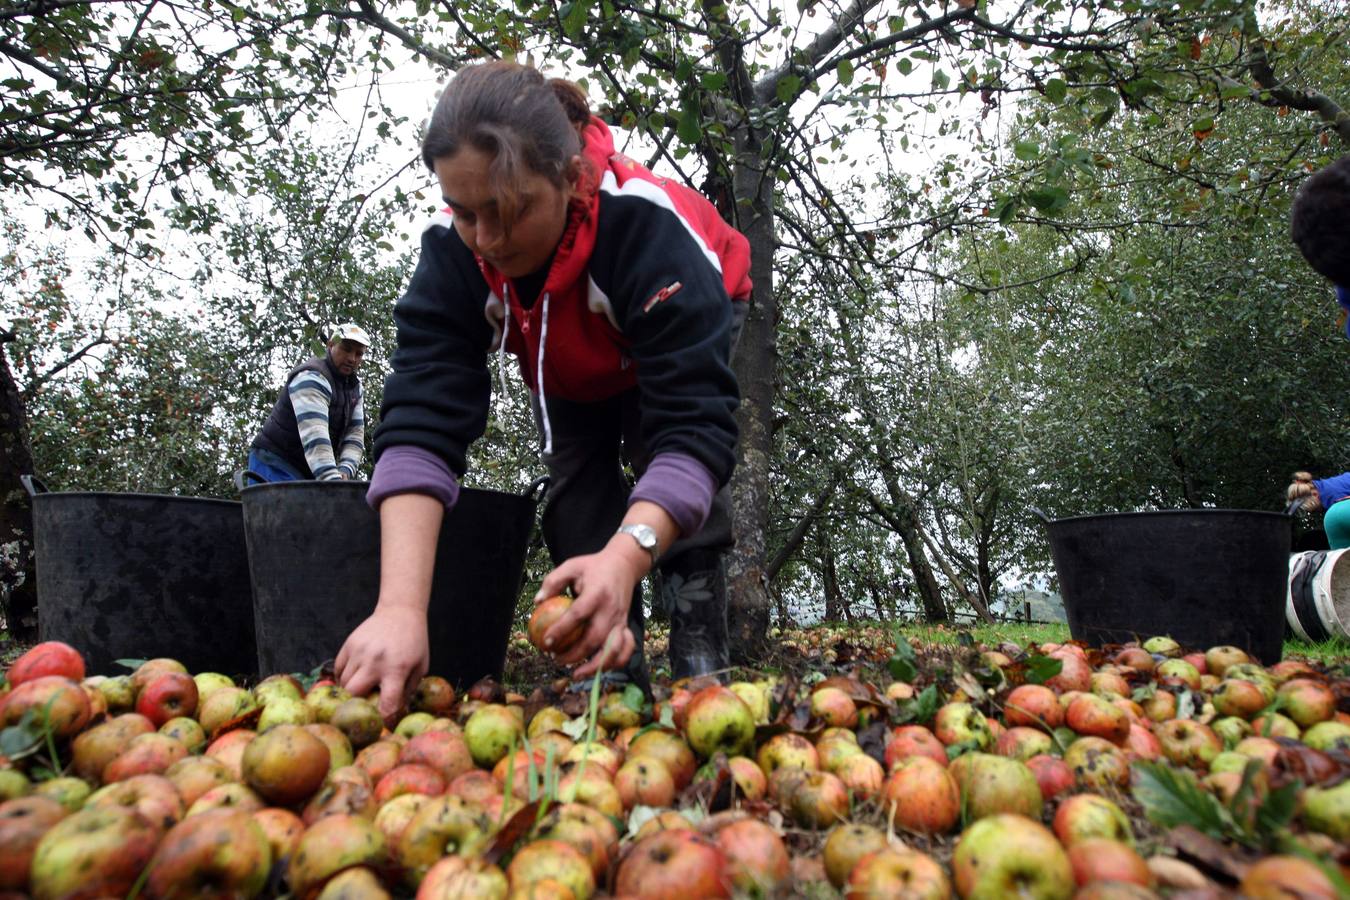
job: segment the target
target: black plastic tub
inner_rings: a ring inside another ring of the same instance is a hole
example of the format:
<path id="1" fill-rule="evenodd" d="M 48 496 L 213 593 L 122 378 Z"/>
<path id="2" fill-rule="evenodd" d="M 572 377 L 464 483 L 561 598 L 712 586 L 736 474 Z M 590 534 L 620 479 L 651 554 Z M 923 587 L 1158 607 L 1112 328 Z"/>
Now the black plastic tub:
<path id="1" fill-rule="evenodd" d="M 1038 510 L 1033 510 L 1045 523 L 1072 636 L 1095 646 L 1167 634 L 1185 646 L 1203 649 L 1218 645 L 1240 646 L 1267 665 L 1281 659 L 1293 518 L 1292 514 L 1242 510 L 1200 509 L 1093 515 L 1052 520 Z"/>
<path id="2" fill-rule="evenodd" d="M 378 515 L 366 505 L 367 482 L 295 481 L 249 485 L 241 491 L 254 601 L 258 668 L 264 674 L 282 672 L 303 673 L 335 658 L 348 634 L 372 612 L 378 599 L 380 534 Z M 431 673 L 445 676 L 463 688 L 485 676 L 501 677 L 531 536 L 535 527 L 538 496 L 545 482 L 539 481 L 522 495 L 468 488 L 461 489 L 458 502 L 441 525 L 428 619 Z"/>
<path id="3" fill-rule="evenodd" d="M 97 492 L 49 492 L 36 477 L 24 476 L 33 507 L 40 640 L 61 640 L 81 651 L 91 674 L 126 673 L 115 660 L 172 657 L 194 671 L 214 671 L 236 676 L 256 675 L 253 608 L 240 502 L 168 495 Z"/>

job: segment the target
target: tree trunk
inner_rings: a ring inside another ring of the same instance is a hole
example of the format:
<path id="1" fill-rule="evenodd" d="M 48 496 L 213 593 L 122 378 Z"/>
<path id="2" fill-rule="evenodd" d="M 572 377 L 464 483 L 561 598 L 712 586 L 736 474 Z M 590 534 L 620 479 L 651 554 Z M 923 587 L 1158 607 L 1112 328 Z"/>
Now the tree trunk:
<path id="1" fill-rule="evenodd" d="M 843 620 L 842 611 L 841 594 L 833 550 L 828 544 L 826 539 L 821 539 L 822 565 L 822 580 L 825 603 L 824 620 L 830 622 L 837 622 Z"/>
<path id="2" fill-rule="evenodd" d="M 908 520 L 914 514 L 913 510 L 906 510 L 899 533 L 906 550 L 915 584 L 923 609 L 925 621 L 932 623 L 948 623 L 949 616 L 941 595 L 941 590 L 926 554 L 924 542 L 916 523 Z"/>
<path id="3" fill-rule="evenodd" d="M 735 366 L 743 399 L 737 415 L 739 429 L 738 464 L 733 480 L 733 524 L 736 543 L 727 560 L 728 592 L 728 622 L 732 662 L 739 664 L 755 664 L 766 652 L 772 600 L 767 586 L 767 537 L 771 499 L 769 480 L 773 448 L 773 412 L 776 389 L 778 315 L 772 275 L 775 245 L 773 197 L 774 179 L 766 175 L 761 149 L 770 136 L 751 124 L 747 114 L 736 121 L 732 128 L 736 157 L 731 180 L 735 199 L 734 223 L 749 241 L 753 287 L 751 304 L 738 341 Z M 729 42 L 722 47 L 723 60 L 744 110 L 754 108 L 754 88 L 738 45 Z"/>
<path id="4" fill-rule="evenodd" d="M 15 639 L 27 643 L 36 642 L 38 635 L 36 580 L 34 560 L 32 508 L 28 495 L 19 479 L 21 475 L 34 472 L 25 407 L 3 348 L 4 339 L 0 339 L 0 496 L 4 500 L 0 518 L 0 585 L 7 595 L 4 611 L 7 628 Z"/>

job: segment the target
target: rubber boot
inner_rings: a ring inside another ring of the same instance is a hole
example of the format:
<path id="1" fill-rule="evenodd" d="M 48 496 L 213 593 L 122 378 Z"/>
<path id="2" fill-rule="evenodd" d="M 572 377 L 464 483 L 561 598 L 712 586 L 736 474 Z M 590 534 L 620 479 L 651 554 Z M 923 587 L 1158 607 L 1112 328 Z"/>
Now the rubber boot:
<path id="1" fill-rule="evenodd" d="M 673 678 L 678 679 L 722 672 L 730 666 L 726 616 L 727 592 L 722 553 L 716 550 L 691 549 L 661 567 L 661 596 L 671 622 L 669 653 Z"/>

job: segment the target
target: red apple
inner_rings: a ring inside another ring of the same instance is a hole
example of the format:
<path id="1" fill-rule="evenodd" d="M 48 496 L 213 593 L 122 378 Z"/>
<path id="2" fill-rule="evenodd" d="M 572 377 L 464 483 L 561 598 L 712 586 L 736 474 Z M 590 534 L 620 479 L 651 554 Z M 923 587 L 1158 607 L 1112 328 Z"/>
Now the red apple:
<path id="1" fill-rule="evenodd" d="M 87 694 L 77 681 L 58 675 L 37 676 L 13 688 L 0 703 L 0 728 L 16 725 L 31 708 L 40 721 L 44 718 L 54 737 L 61 739 L 69 738 L 82 731 L 90 720 L 91 708 Z"/>
<path id="2" fill-rule="evenodd" d="M 848 791 L 841 780 L 833 774 L 817 770 L 805 772 L 801 781 L 791 793 L 787 804 L 795 820 L 804 827 L 821 829 L 830 827 L 847 818 L 849 807 Z"/>
<path id="3" fill-rule="evenodd" d="M 0 855 L 0 890 L 21 891 L 28 883 L 30 866 L 37 846 L 44 834 L 67 815 L 67 810 L 55 800 L 39 796 L 28 796 L 12 799 L 0 804 L 0 846 L 5 849 Z"/>
<path id="4" fill-rule="evenodd" d="M 914 850 L 888 847 L 865 857 L 858 862 L 849 876 L 845 896 L 851 900 L 870 900 L 883 897 L 902 897 L 917 900 L 947 900 L 951 895 L 951 884 L 941 865 L 929 855 Z"/>
<path id="5" fill-rule="evenodd" d="M 383 834 L 370 821 L 356 816 L 334 815 L 322 818 L 305 830 L 288 865 L 287 877 L 294 893 L 305 897 L 338 872 L 356 866 L 368 866 L 379 868 L 385 864 L 388 856 Z"/>
<path id="6" fill-rule="evenodd" d="M 274 807 L 266 807 L 248 813 L 261 830 L 267 841 L 274 861 L 286 859 L 293 854 L 306 827 L 302 819 L 290 810 Z"/>
<path id="7" fill-rule="evenodd" d="M 1025 684 L 1012 689 L 1004 703 L 1004 719 L 1007 725 L 1031 727 L 1052 730 L 1063 723 L 1063 710 L 1054 691 L 1043 685 Z"/>
<path id="8" fill-rule="evenodd" d="M 1074 772 L 1063 760 L 1053 756 L 1043 754 L 1027 759 L 1026 764 L 1036 778 L 1044 800 L 1048 802 L 1055 797 L 1070 790 L 1075 784 Z"/>
<path id="9" fill-rule="evenodd" d="M 69 645 L 58 641 L 47 641 L 35 645 L 12 663 L 6 674 L 6 679 L 11 687 L 17 687 L 27 682 L 46 676 L 59 676 L 77 682 L 85 678 L 86 667 L 83 658 L 79 652 Z"/>
<path id="10" fill-rule="evenodd" d="M 1339 896 L 1337 889 L 1321 868 L 1311 861 L 1296 856 L 1276 855 L 1259 860 L 1247 869 L 1241 880 L 1240 891 L 1243 896 L 1255 899 L 1295 897 L 1300 898 L 1325 898 L 1330 899 Z"/>
<path id="11" fill-rule="evenodd" d="M 174 718 L 193 715 L 197 709 L 198 691 L 196 682 L 187 673 L 173 672 L 162 672 L 147 681 L 138 694 L 136 706 L 136 711 L 151 720 L 157 728 Z"/>
<path id="12" fill-rule="evenodd" d="M 173 783 L 162 775 L 146 774 L 134 776 L 108 785 L 91 794 L 85 803 L 85 808 L 124 807 L 138 812 L 149 822 L 162 830 L 168 830 L 184 817 L 186 809 L 182 799 Z"/>
<path id="13" fill-rule="evenodd" d="M 146 897 L 153 898 L 253 897 L 260 893 L 266 884 L 272 861 L 271 849 L 265 834 L 247 812 L 219 809 L 186 819 L 175 826 L 166 834 L 150 862 L 145 885 Z"/>
<path id="14" fill-rule="evenodd" d="M 620 863 L 615 880 L 614 891 L 616 895 L 640 896 L 648 900 L 685 900 L 692 897 L 715 898 L 730 897 L 725 858 L 716 844 L 691 830 L 676 829 L 658 832 L 638 841 Z"/>
<path id="15" fill-rule="evenodd" d="M 678 732 L 655 728 L 637 735 L 630 743 L 627 752 L 627 758 L 631 759 L 645 756 L 653 758 L 663 763 L 672 776 L 677 790 L 683 790 L 692 781 L 697 764 L 696 758 L 685 739 Z"/>
<path id="16" fill-rule="evenodd" d="M 1186 719 L 1172 719 L 1158 725 L 1154 730 L 1164 755 L 1174 764 L 1188 766 L 1192 768 L 1207 769 L 1209 763 L 1223 748 L 1223 741 L 1207 726 L 1197 721 Z"/>
<path id="17" fill-rule="evenodd" d="M 763 822 L 748 818 L 733 823 L 718 830 L 714 838 L 726 861 L 726 875 L 733 891 L 752 896 L 769 896 L 787 882 L 790 871 L 789 854 L 779 833 Z"/>
<path id="18" fill-rule="evenodd" d="M 925 756 L 914 756 L 903 760 L 891 773 L 883 789 L 882 798 L 888 808 L 893 808 L 894 825 L 907 830 L 932 834 L 947 832 L 954 827 L 960 815 L 961 798 L 958 786 L 945 767 Z"/>
<path id="19" fill-rule="evenodd" d="M 161 834 L 158 828 L 130 809 L 115 807 L 80 810 L 52 826 L 40 840 L 34 853 L 30 876 L 30 890 L 36 900 L 97 900 L 101 898 L 126 896 L 152 856 Z"/>
<path id="20" fill-rule="evenodd" d="M 1066 711 L 1066 722 L 1069 728 L 1081 735 L 1088 735 L 1100 737 L 1119 745 L 1125 741 L 1129 734 L 1130 720 L 1126 713 L 1116 707 L 1109 701 L 1095 694 L 1082 694 L 1071 703 Z"/>
<path id="21" fill-rule="evenodd" d="M 169 736 L 157 733 L 137 735 L 127 744 L 126 749 L 105 766 L 102 775 L 102 781 L 106 784 L 145 774 L 163 774 L 172 765 L 187 756 L 188 750 L 182 743 Z"/>
<path id="22" fill-rule="evenodd" d="M 1056 811 L 1053 823 L 1054 833 L 1066 847 L 1088 838 L 1105 838 L 1133 845 L 1134 838 L 1129 819 L 1116 803 L 1098 794 L 1077 794 L 1065 799 Z"/>
<path id="23" fill-rule="evenodd" d="M 887 742 L 884 761 L 888 770 L 893 770 L 900 762 L 909 757 L 920 755 L 928 757 L 945 767 L 948 762 L 945 747 L 929 729 L 920 725 L 903 725 L 892 731 Z"/>
<path id="24" fill-rule="evenodd" d="M 1067 851 L 1076 882 L 1081 886 L 1097 882 L 1123 882 L 1152 887 L 1154 880 L 1152 873 L 1143 859 L 1131 846 L 1122 842 L 1106 838 L 1085 838 L 1074 843 Z"/>

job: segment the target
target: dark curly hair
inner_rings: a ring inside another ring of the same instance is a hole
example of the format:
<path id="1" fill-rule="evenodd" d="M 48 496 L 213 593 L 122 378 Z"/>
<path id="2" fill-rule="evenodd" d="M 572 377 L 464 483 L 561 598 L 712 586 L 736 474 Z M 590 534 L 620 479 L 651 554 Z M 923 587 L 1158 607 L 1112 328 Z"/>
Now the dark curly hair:
<path id="1" fill-rule="evenodd" d="M 528 172 L 543 176 L 559 187 L 573 174 L 568 166 L 582 150 L 581 130 L 591 118 L 587 98 L 577 85 L 561 79 L 547 79 L 531 66 L 500 60 L 466 66 L 458 71 L 439 98 L 423 137 L 421 157 L 430 170 L 438 159 L 452 157 L 466 145 L 492 157 L 489 176 L 508 232 L 518 210 L 521 181 Z"/>
<path id="2" fill-rule="evenodd" d="M 1339 286 L 1350 288 L 1350 156 L 1345 156 L 1307 178 L 1295 198 L 1291 219 L 1292 238 L 1312 268 Z"/>

